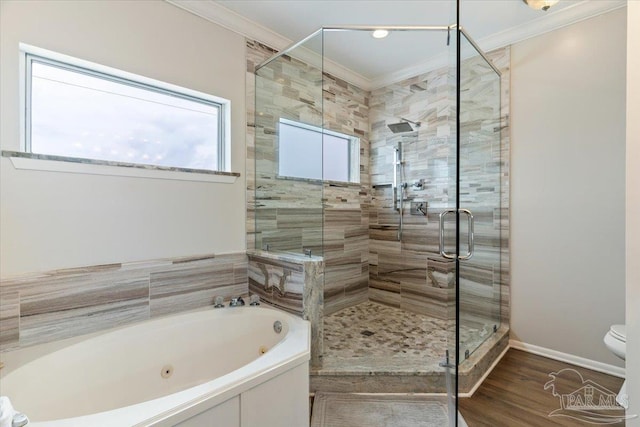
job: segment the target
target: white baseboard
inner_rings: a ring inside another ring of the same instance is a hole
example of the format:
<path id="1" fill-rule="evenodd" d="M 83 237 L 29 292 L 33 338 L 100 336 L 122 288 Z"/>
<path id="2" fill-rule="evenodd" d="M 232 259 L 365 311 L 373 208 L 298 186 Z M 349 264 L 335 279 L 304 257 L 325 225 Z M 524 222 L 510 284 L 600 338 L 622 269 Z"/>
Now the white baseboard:
<path id="1" fill-rule="evenodd" d="M 515 340 L 509 340 L 509 348 L 520 350 L 552 359 L 568 363 L 585 368 L 622 378 L 626 378 L 626 370 L 623 368 L 569 354 L 531 344 L 525 343 Z"/>

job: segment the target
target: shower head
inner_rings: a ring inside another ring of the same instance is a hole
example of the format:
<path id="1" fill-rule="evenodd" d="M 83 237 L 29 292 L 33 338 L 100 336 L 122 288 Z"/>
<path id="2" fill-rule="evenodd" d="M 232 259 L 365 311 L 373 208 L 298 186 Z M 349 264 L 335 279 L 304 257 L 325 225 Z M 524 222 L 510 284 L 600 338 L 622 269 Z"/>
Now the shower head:
<path id="1" fill-rule="evenodd" d="M 411 132 L 415 130 L 410 124 L 414 124 L 416 128 L 420 127 L 420 122 L 415 122 L 402 118 L 401 117 L 402 122 L 396 123 L 388 124 L 388 128 L 395 134 L 400 133 Z"/>
<path id="2" fill-rule="evenodd" d="M 412 127 L 409 123 L 405 122 L 401 122 L 397 123 L 389 124 L 388 127 L 394 134 L 399 133 L 409 132 L 414 131 Z"/>

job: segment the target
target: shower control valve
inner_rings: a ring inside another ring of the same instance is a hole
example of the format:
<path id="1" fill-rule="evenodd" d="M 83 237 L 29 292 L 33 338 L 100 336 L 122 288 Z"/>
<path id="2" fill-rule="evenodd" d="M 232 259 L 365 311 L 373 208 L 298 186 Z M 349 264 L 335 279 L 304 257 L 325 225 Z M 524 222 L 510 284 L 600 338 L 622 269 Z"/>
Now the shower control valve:
<path id="1" fill-rule="evenodd" d="M 427 209 L 428 203 L 425 201 L 411 201 L 411 206 L 410 213 L 411 215 L 422 216 L 427 216 Z"/>

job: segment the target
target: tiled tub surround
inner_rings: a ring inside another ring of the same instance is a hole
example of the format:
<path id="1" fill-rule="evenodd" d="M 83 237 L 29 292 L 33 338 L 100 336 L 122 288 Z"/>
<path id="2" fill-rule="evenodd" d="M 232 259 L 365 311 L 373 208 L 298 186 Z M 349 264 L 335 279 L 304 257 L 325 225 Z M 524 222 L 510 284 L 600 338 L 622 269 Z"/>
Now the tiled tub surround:
<path id="1" fill-rule="evenodd" d="M 311 366 L 320 366 L 323 352 L 323 306 L 324 270 L 325 266 L 322 257 L 293 254 L 276 253 L 256 250 L 248 252 L 248 277 L 250 293 L 259 295 L 262 300 L 271 305 L 297 315 L 311 322 Z"/>
<path id="2" fill-rule="evenodd" d="M 211 305 L 216 295 L 226 298 L 248 295 L 247 268 L 247 258 L 245 253 L 236 253 L 123 264 L 115 264 L 60 270 L 0 280 L 0 350 L 8 350 L 53 341 L 102 330 L 167 314 L 180 312 Z"/>
<path id="3" fill-rule="evenodd" d="M 270 251 L 302 252 L 303 247 L 325 258 L 324 313 L 328 314 L 367 300 L 369 271 L 368 242 L 370 191 L 369 168 L 369 150 L 368 93 L 299 60 L 286 56 L 273 62 L 261 70 L 259 79 L 254 76 L 255 66 L 275 53 L 272 49 L 253 41 L 247 41 L 247 124 L 247 198 L 248 202 L 247 225 L 247 248 L 264 249 L 268 243 Z M 277 122 L 280 117 L 315 125 L 360 138 L 360 183 L 323 182 L 299 179 L 284 179 L 278 177 L 277 152 Z M 259 109 L 257 117 L 251 107 L 255 103 Z M 254 98 L 257 83 L 259 97 Z"/>

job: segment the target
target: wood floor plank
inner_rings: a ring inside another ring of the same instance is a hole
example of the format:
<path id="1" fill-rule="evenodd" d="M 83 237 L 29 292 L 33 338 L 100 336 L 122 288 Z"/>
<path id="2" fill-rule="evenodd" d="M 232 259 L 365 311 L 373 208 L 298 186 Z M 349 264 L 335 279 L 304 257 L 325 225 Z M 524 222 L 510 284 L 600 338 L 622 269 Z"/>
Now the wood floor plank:
<path id="1" fill-rule="evenodd" d="M 580 373 L 585 381 L 589 380 L 616 393 L 622 385 L 622 379 L 514 349 L 510 349 L 504 357 L 471 398 L 461 398 L 459 404 L 460 411 L 470 427 L 515 427 L 578 426 L 595 425 L 567 417 L 549 417 L 551 412 L 561 407 L 560 398 L 554 397 L 551 391 L 544 389 L 545 384 L 553 378 L 548 375 L 570 367 Z M 578 377 L 562 377 L 562 387 L 566 390 L 578 390 L 583 386 Z M 609 425 L 610 426 L 625 426 L 624 422 Z"/>

